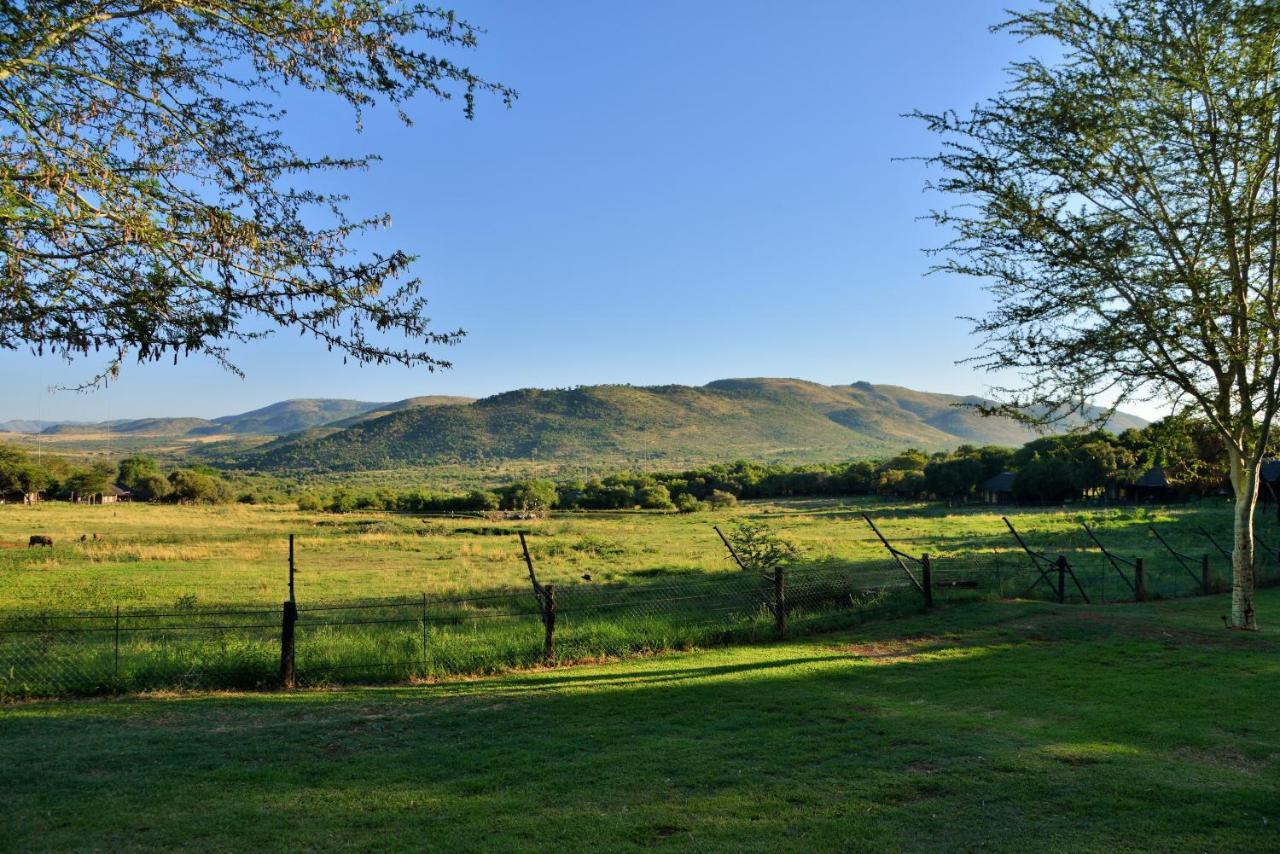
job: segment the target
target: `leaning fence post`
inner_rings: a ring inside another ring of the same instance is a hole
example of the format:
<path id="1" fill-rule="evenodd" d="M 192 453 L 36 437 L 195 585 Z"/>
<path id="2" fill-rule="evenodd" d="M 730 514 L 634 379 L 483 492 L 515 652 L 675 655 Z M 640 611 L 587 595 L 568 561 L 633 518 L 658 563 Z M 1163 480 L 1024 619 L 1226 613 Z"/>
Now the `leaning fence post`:
<path id="1" fill-rule="evenodd" d="M 545 628 L 544 651 L 544 660 L 548 663 L 554 663 L 555 657 L 555 634 L 556 612 L 555 584 L 548 584 L 543 588 L 544 594 L 542 598 L 543 610 L 543 619 Z"/>
<path id="2" fill-rule="evenodd" d="M 784 635 L 786 631 L 785 566 L 779 565 L 774 568 L 773 578 L 774 582 L 774 603 L 775 629 L 778 635 Z"/>
<path id="3" fill-rule="evenodd" d="M 282 615 L 280 678 L 281 687 L 288 689 L 293 688 L 295 683 L 295 627 L 297 620 L 297 610 L 296 603 L 287 599 L 283 604 Z"/>
<path id="4" fill-rule="evenodd" d="M 1065 603 L 1065 583 L 1067 564 L 1066 557 L 1060 555 L 1056 562 L 1058 578 L 1057 589 L 1057 599 L 1059 603 Z"/>
<path id="5" fill-rule="evenodd" d="M 1210 592 L 1210 584 L 1211 580 L 1209 555 L 1202 555 L 1201 574 L 1201 586 L 1203 595 L 1208 595 Z"/>
<path id="6" fill-rule="evenodd" d="M 1144 603 L 1147 599 L 1146 580 L 1145 574 L 1144 561 L 1142 557 L 1137 557 L 1134 562 L 1135 578 L 1134 589 L 1135 597 L 1135 601 Z"/>
<path id="7" fill-rule="evenodd" d="M 931 564 L 929 554 L 925 553 L 921 555 L 922 575 L 922 584 L 925 608 L 929 609 L 933 608 L 933 594 Z"/>

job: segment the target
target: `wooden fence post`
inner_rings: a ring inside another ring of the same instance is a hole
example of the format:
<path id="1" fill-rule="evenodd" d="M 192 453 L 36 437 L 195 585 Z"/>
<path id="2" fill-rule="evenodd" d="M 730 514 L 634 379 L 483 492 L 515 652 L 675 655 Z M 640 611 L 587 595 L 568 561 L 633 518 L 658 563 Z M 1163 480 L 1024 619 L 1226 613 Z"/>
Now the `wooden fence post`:
<path id="1" fill-rule="evenodd" d="M 425 678 L 426 674 L 428 653 L 428 620 L 427 595 L 424 590 L 422 594 L 422 645 L 423 675 Z"/>
<path id="2" fill-rule="evenodd" d="M 113 679 L 118 681 L 119 677 L 119 656 L 120 634 L 120 608 L 117 604 L 115 611 L 114 653 L 113 675 Z"/>
<path id="3" fill-rule="evenodd" d="M 1143 602 L 1147 601 L 1146 579 L 1145 574 L 1144 562 L 1142 557 L 1136 557 L 1134 563 L 1134 585 L 1135 601 L 1139 602 Z"/>
<path id="4" fill-rule="evenodd" d="M 934 607 L 932 582 L 931 563 L 929 555 L 926 553 L 921 555 L 922 575 L 922 584 L 925 608 L 930 609 Z"/>
<path id="5" fill-rule="evenodd" d="M 1057 599 L 1060 604 L 1065 602 L 1065 583 L 1067 564 L 1066 557 L 1060 555 L 1056 562 L 1058 578 L 1057 589 Z"/>
<path id="6" fill-rule="evenodd" d="M 774 568 L 773 578 L 774 582 L 774 599 L 775 631 L 781 636 L 786 634 L 785 566 L 779 565 Z"/>
<path id="7" fill-rule="evenodd" d="M 556 609 L 555 584 L 548 584 L 544 586 L 543 607 L 543 619 L 545 628 L 544 651 L 544 660 L 548 663 L 554 663 L 555 657 L 555 637 Z"/>
<path id="8" fill-rule="evenodd" d="M 297 607 L 295 602 L 287 600 L 283 603 L 282 616 L 281 651 L 280 672 L 279 676 L 281 687 L 287 689 L 293 688 L 295 684 L 295 627 L 297 620 Z"/>

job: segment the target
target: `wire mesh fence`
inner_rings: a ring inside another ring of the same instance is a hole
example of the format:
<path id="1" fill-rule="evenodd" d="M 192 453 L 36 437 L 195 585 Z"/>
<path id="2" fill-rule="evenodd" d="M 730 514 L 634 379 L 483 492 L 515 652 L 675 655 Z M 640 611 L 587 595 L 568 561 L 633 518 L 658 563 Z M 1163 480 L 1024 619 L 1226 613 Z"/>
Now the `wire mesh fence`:
<path id="1" fill-rule="evenodd" d="M 459 674 L 485 674 L 547 662 L 569 662 L 660 650 L 777 637 L 780 607 L 789 633 L 813 631 L 920 608 L 914 589 L 888 572 L 831 563 L 786 570 L 780 606 L 778 580 L 768 575 L 738 571 L 640 583 L 564 585 L 555 591 L 553 628 L 549 630 L 546 602 L 528 588 L 465 596 L 417 596 L 345 602 L 299 603 L 291 627 L 291 685 L 312 686 L 350 682 L 417 680 Z M 0 699 L 152 690 L 265 688 L 280 685 L 287 606 L 277 608 L 150 610 L 114 609 L 108 612 L 49 612 L 0 618 Z"/>
<path id="2" fill-rule="evenodd" d="M 1032 598 L 1075 604 L 1177 598 L 1230 589 L 1230 554 L 1206 532 L 1200 540 L 1181 539 L 1184 551 L 1176 549 L 1153 527 L 1145 555 L 1118 554 L 1108 548 L 1106 532 L 1085 529 L 1075 541 L 1060 536 L 1042 550 L 1031 535 L 1025 541 L 1009 523 L 1011 535 L 1004 547 L 911 554 L 893 544 L 893 530 L 884 534 L 870 522 L 882 551 L 879 559 L 830 560 L 765 573 L 745 569 L 632 578 L 614 583 L 538 584 L 527 549 L 530 585 L 481 593 L 380 594 L 390 588 L 411 589 L 413 570 L 360 567 L 376 584 L 358 600 L 335 595 L 345 564 L 307 556 L 307 596 L 290 607 L 264 602 L 239 607 L 197 608 L 194 597 L 181 597 L 171 608 L 115 607 L 100 610 L 19 612 L 0 616 L 0 699 L 153 690 L 271 688 L 282 683 L 305 687 L 348 682 L 424 680 L 458 674 L 483 674 L 552 662 L 574 662 L 675 648 L 772 639 L 914 612 L 934 603 L 958 603 L 969 599 Z M 1280 583 L 1280 549 L 1260 535 L 1255 555 L 1255 581 L 1259 586 Z M 1189 554 L 1186 542 L 1201 542 L 1200 554 Z"/>

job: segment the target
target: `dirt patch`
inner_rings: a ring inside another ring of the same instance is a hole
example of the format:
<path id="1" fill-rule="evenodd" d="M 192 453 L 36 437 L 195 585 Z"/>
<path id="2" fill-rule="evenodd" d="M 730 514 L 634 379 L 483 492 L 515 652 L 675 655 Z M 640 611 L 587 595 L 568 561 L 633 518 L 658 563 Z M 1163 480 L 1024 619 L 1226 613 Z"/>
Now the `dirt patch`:
<path id="1" fill-rule="evenodd" d="M 1191 761 L 1196 763 L 1248 774 L 1260 774 L 1265 771 L 1275 757 L 1273 756 L 1266 759 L 1256 759 L 1248 757 L 1233 748 L 1223 747 L 1211 749 L 1181 747 L 1172 752 L 1177 761 Z"/>
<path id="2" fill-rule="evenodd" d="M 963 645 L 954 638 L 930 635 L 922 635 L 907 638 L 883 640 L 852 644 L 830 645 L 826 648 L 854 656 L 873 660 L 890 661 L 907 659 L 923 653 L 946 649 L 958 648 Z"/>

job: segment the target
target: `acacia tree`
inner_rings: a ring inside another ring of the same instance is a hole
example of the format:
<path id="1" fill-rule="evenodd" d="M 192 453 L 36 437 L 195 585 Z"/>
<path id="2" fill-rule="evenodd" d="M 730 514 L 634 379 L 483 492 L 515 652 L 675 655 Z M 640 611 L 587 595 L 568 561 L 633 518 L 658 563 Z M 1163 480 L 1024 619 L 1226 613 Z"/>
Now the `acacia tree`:
<path id="1" fill-rule="evenodd" d="M 200 352 L 234 370 L 229 346 L 285 327 L 298 330 L 361 362 L 447 367 L 433 352 L 462 334 L 430 330 L 419 280 L 408 276 L 409 253 L 357 253 L 353 239 L 388 219 L 348 216 L 345 197 L 293 184 L 314 172 L 366 168 L 374 157 L 302 156 L 279 132 L 281 93 L 291 86 L 330 94 L 360 113 L 380 102 L 390 103 L 407 123 L 406 102 L 420 94 L 459 101 L 470 119 L 477 93 L 491 93 L 510 104 L 515 92 L 478 76 L 448 57 L 476 46 L 477 29 L 445 10 L 390 0 L 335 0 L 323 3 L 257 0 L 0 0 L 0 347 L 73 357 L 103 350 L 109 368 L 96 382 L 114 375 L 125 358 L 148 361 Z M 406 339 L 391 344 L 383 333 L 398 333 Z"/>
<path id="2" fill-rule="evenodd" d="M 943 172 L 930 186 L 961 200 L 931 217 L 953 234 L 940 250 L 939 269 L 986 279 L 994 301 L 988 314 L 975 320 L 981 366 L 1023 377 L 1010 388 L 999 388 L 1000 412 L 1047 420 L 1081 414 L 1090 398 L 1161 400 L 1192 408 L 1223 438 L 1235 495 L 1232 626 L 1254 629 L 1253 516 L 1258 493 L 1259 467 L 1279 404 L 1280 336 L 1277 240 L 1280 236 L 1280 4 L 1242 0 L 1057 0 L 1016 14 L 997 29 L 1053 43 L 1055 59 L 1015 63 L 1005 90 L 967 113 L 914 114 L 941 136 L 941 152 L 928 160 Z"/>

